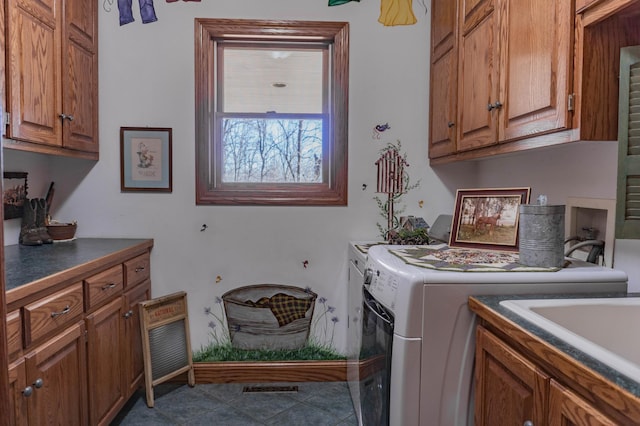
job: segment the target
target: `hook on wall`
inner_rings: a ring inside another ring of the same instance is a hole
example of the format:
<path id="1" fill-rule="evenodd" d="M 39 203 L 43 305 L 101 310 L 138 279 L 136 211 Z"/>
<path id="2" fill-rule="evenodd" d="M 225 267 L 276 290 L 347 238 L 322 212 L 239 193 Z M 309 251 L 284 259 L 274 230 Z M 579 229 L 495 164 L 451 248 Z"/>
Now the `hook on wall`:
<path id="1" fill-rule="evenodd" d="M 200 232 L 204 232 L 208 227 L 207 224 L 203 224 L 200 230 Z"/>

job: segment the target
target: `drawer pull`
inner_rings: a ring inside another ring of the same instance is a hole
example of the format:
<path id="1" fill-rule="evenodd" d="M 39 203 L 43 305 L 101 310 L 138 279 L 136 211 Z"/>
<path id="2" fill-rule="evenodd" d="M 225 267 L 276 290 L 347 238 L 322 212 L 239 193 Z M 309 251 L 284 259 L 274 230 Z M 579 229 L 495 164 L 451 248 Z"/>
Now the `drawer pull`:
<path id="1" fill-rule="evenodd" d="M 111 284 L 107 284 L 101 287 L 102 290 L 107 290 L 112 289 L 116 287 L 116 284 L 114 283 L 109 283 Z"/>
<path id="2" fill-rule="evenodd" d="M 62 311 L 58 312 L 52 312 L 51 315 L 52 318 L 55 318 L 62 315 L 69 313 L 71 309 L 69 305 L 67 305 Z"/>
<path id="3" fill-rule="evenodd" d="M 145 267 L 143 266 L 139 266 L 141 267 L 136 267 L 135 270 L 136 273 L 140 272 L 145 270 Z"/>
<path id="4" fill-rule="evenodd" d="M 128 319 L 134 315 L 134 314 L 133 310 L 131 310 L 127 312 L 122 316 L 126 319 Z"/>

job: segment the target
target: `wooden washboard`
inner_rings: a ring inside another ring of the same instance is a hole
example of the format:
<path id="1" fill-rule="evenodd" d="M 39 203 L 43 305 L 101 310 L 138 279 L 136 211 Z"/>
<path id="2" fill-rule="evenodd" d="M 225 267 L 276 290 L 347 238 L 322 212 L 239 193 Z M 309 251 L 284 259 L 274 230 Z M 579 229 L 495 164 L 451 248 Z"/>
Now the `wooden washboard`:
<path id="1" fill-rule="evenodd" d="M 186 293 L 182 291 L 139 303 L 144 360 L 144 369 L 147 406 L 151 408 L 154 404 L 153 386 L 164 382 L 176 376 L 187 372 L 189 387 L 195 385 L 190 339 Z"/>

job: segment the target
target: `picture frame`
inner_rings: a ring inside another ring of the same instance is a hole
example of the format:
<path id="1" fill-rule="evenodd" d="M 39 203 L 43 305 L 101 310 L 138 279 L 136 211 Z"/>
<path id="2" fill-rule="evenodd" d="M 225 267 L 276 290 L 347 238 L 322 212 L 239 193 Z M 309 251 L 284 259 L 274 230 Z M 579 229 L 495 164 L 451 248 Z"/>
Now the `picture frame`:
<path id="1" fill-rule="evenodd" d="M 5 220 L 9 219 L 20 218 L 23 216 L 24 208 L 24 204 L 28 198 L 28 172 L 3 172 L 3 204 L 4 218 Z"/>
<path id="2" fill-rule="evenodd" d="M 470 248 L 503 251 L 518 251 L 519 247 L 518 235 L 519 231 L 519 204 L 528 204 L 530 196 L 530 187 L 521 188 L 503 188 L 461 189 L 457 190 L 449 244 L 450 247 Z"/>
<path id="3" fill-rule="evenodd" d="M 130 127 L 120 127 L 121 192 L 172 192 L 172 128 Z"/>

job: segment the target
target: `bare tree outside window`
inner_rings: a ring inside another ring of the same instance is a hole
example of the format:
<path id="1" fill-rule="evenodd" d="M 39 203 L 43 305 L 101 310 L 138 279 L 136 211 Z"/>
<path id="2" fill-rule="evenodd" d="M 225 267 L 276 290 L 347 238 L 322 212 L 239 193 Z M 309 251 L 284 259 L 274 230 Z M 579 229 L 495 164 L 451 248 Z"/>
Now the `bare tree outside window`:
<path id="1" fill-rule="evenodd" d="M 322 122 L 317 120 L 287 119 L 280 120 L 260 119 L 225 119 L 223 123 L 223 182 L 276 182 L 319 183 L 323 180 L 321 174 L 322 150 Z"/>

